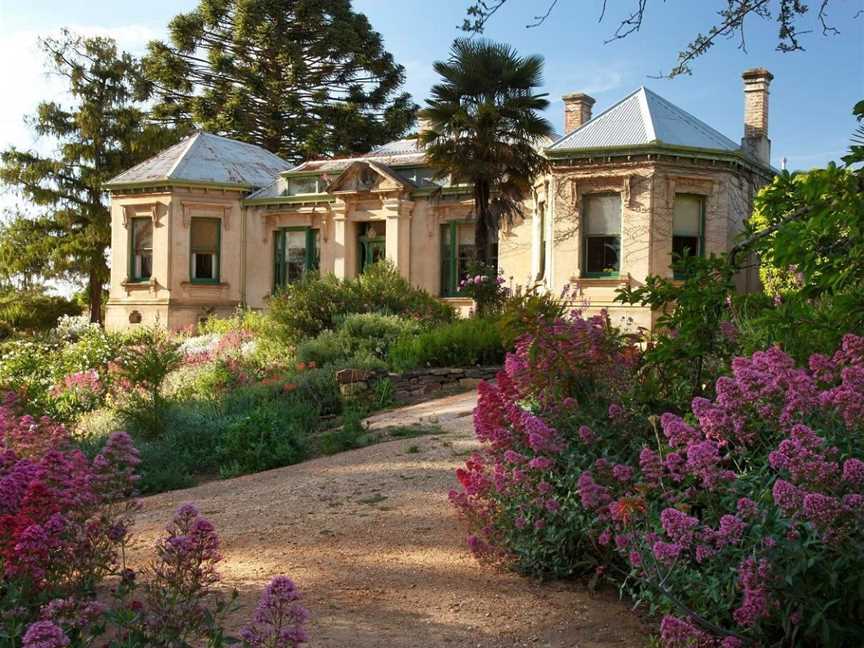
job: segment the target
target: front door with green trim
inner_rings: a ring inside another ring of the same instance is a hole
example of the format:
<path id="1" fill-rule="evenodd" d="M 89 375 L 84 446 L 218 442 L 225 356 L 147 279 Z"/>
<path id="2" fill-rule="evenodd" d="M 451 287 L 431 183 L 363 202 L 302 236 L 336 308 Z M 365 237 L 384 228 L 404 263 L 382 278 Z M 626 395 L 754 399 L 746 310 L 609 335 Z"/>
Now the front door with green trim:
<path id="1" fill-rule="evenodd" d="M 358 258 L 359 271 L 362 273 L 371 265 L 386 258 L 386 238 L 385 223 L 377 222 L 369 222 L 360 224 L 358 240 Z"/>

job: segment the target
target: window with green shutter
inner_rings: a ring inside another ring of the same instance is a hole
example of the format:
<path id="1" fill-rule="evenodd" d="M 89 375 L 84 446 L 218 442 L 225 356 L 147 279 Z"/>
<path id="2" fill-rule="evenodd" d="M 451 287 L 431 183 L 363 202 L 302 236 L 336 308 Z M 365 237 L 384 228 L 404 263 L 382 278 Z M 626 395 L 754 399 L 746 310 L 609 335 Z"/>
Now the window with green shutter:
<path id="1" fill-rule="evenodd" d="M 319 270 L 319 230 L 306 227 L 292 227 L 280 229 L 274 232 L 274 291 L 301 279 L 307 272 Z"/>

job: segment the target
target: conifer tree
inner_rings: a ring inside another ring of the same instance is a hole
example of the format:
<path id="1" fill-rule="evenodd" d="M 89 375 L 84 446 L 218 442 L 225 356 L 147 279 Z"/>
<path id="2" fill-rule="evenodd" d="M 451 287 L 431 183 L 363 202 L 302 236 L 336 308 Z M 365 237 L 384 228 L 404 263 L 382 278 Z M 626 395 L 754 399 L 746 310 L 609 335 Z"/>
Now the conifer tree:
<path id="1" fill-rule="evenodd" d="M 104 37 L 82 38 L 64 31 L 62 37 L 40 40 L 40 46 L 48 56 L 50 69 L 68 82 L 69 106 L 53 101 L 43 102 L 28 120 L 36 134 L 57 143 L 54 152 L 48 155 L 11 148 L 0 154 L 0 180 L 40 210 L 35 216 L 15 216 L 3 229 L 4 244 L 0 248 L 7 250 L 12 246 L 20 250 L 18 255 L 4 254 L 0 262 L 10 265 L 1 274 L 13 274 L 31 271 L 34 257 L 43 259 L 42 279 L 85 280 L 91 321 L 102 322 L 102 289 L 109 277 L 107 257 L 111 228 L 108 198 L 103 188 L 105 182 L 175 141 L 178 134 L 150 122 L 142 103 L 147 97 L 147 85 L 142 77 L 140 65 L 130 54 L 118 51 L 115 41 Z"/>
<path id="2" fill-rule="evenodd" d="M 407 93 L 400 93 L 405 71 L 384 48 L 381 35 L 373 30 L 366 16 L 352 11 L 350 0 L 202 0 L 194 11 L 176 16 L 170 23 L 170 42 L 152 41 L 144 67 L 160 98 L 154 114 L 172 123 L 191 122 L 205 130 L 259 145 L 288 160 L 295 161 L 314 156 L 368 151 L 372 146 L 397 138 L 411 125 L 416 107 Z"/>

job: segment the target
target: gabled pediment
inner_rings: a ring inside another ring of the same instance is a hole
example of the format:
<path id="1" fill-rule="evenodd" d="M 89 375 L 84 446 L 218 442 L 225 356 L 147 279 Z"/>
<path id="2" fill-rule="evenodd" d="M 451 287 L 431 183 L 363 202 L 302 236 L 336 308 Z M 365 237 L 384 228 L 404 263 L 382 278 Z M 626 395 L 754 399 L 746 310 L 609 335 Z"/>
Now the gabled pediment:
<path id="1" fill-rule="evenodd" d="M 382 193 L 405 190 L 410 191 L 416 187 L 411 182 L 401 177 L 385 165 L 369 161 L 360 161 L 354 162 L 344 169 L 328 186 L 328 193 L 335 194 L 364 193 Z"/>

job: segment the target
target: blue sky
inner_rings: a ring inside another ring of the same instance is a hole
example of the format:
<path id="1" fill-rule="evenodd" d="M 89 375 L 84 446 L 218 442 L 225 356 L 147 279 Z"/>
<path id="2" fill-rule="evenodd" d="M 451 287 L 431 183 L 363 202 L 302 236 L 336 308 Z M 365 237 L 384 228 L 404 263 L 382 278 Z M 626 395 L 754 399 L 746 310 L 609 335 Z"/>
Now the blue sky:
<path id="1" fill-rule="evenodd" d="M 695 63 L 693 76 L 670 80 L 651 78 L 673 66 L 678 51 L 699 31 L 706 31 L 723 0 L 651 0 L 643 29 L 622 41 L 603 45 L 634 1 L 611 1 L 606 20 L 598 25 L 601 0 L 560 1 L 544 25 L 530 30 L 524 26 L 547 5 L 547 0 L 512 0 L 490 22 L 485 36 L 510 43 L 522 53 L 538 53 L 546 58 L 545 88 L 552 102 L 547 116 L 559 131 L 564 117 L 560 96 L 571 91 L 585 91 L 596 98 L 595 114 L 643 84 L 738 141 L 742 134 L 743 101 L 740 74 L 747 67 L 765 66 L 775 74 L 771 97 L 769 134 L 773 142 L 773 161 L 778 167 L 785 156 L 791 169 L 815 167 L 843 155 L 855 123 L 850 113 L 853 104 L 864 97 L 864 16 L 852 18 L 864 5 L 864 0 L 833 0 L 828 20 L 842 32 L 837 36 L 823 36 L 814 15 L 805 18 L 805 28 L 814 30 L 802 38 L 807 51 L 783 55 L 776 51 L 776 23 L 752 20 L 747 29 L 747 53 L 738 49 L 736 41 L 721 41 L 710 54 Z M 195 7 L 195 0 L 0 0 L 0 82 L 6 91 L 0 106 L 0 147 L 41 145 L 24 126 L 21 118 L 43 98 L 63 98 L 59 81 L 45 77 L 34 43 L 37 35 L 53 33 L 65 26 L 86 33 L 114 35 L 127 50 L 140 53 L 149 39 L 164 36 L 167 23 L 174 14 Z M 435 80 L 431 62 L 445 57 L 464 15 L 467 0 L 354 0 L 356 9 L 367 14 L 373 26 L 382 33 L 387 47 L 406 68 L 408 89 L 420 104 Z"/>

